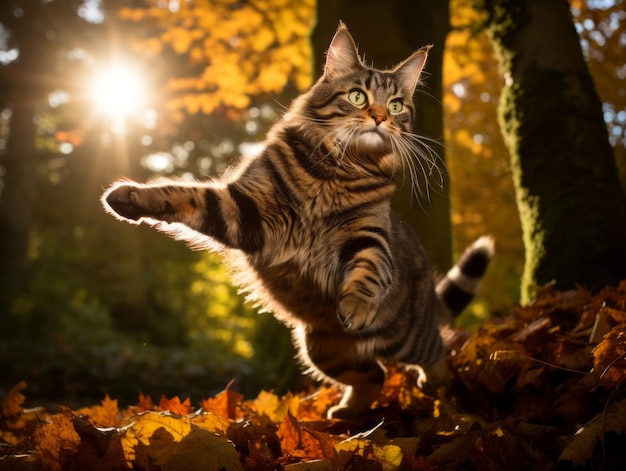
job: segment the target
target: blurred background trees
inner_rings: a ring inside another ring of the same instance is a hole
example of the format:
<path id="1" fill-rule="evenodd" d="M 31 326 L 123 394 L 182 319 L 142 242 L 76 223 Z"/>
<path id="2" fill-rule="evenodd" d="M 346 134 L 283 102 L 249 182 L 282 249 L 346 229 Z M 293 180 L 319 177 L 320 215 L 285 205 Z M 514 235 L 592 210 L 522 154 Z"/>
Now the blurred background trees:
<path id="1" fill-rule="evenodd" d="M 97 198 L 110 182 L 122 176 L 142 181 L 155 177 L 204 178 L 221 173 L 238 154 L 255 151 L 266 130 L 296 95 L 310 85 L 319 72 L 325 50 L 340 19 L 345 20 L 368 59 L 381 68 L 393 65 L 424 44 L 434 43 L 423 90 L 416 97 L 421 110 L 417 131 L 442 143 L 433 145 L 449 169 L 444 183 L 433 178 L 431 199 L 416 202 L 406 190 L 398 203 L 408 208 L 440 271 L 474 238 L 489 232 L 497 238 L 498 252 L 481 297 L 464 315 L 464 325 L 476 325 L 489 313 L 506 309 L 519 299 L 524 250 L 508 151 L 498 127 L 497 105 L 503 84 L 481 14 L 473 0 L 442 2 L 371 2 L 275 0 L 268 1 L 86 0 L 8 0 L 0 6 L 0 363 L 2 389 L 24 378 L 29 384 L 29 396 L 81 400 L 105 395 L 134 399 L 137 393 L 208 396 L 235 378 L 238 390 L 252 393 L 260 388 L 295 387 L 301 380 L 293 358 L 288 333 L 269 315 L 259 315 L 237 295 L 217 257 L 193 251 L 146 228 L 121 224 L 103 213 Z M 626 180 L 625 130 L 626 114 L 624 7 L 622 0 L 570 1 L 581 45 L 603 104 L 603 117 L 623 185 Z"/>

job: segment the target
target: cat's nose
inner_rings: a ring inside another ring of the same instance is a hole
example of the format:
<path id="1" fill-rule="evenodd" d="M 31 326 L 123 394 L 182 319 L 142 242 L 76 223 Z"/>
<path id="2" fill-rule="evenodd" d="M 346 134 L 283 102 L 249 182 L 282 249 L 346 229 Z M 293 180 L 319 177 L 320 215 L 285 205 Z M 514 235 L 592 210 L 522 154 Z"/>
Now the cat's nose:
<path id="1" fill-rule="evenodd" d="M 387 117 L 383 115 L 377 114 L 372 114 L 371 116 L 374 120 L 377 126 L 381 124 L 382 122 L 387 120 Z"/>

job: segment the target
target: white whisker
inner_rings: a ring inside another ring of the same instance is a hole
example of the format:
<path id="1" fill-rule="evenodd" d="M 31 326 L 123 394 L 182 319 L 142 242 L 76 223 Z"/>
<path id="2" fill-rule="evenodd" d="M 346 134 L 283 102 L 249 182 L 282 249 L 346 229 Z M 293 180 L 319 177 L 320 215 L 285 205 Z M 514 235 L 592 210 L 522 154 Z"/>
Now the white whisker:
<path id="1" fill-rule="evenodd" d="M 393 151 L 402 166 L 404 172 L 408 173 L 413 189 L 413 196 L 421 203 L 421 198 L 430 201 L 432 190 L 437 192 L 443 190 L 445 178 L 444 176 L 445 166 L 443 160 L 437 153 L 427 142 L 436 144 L 440 144 L 437 140 L 409 132 L 403 132 L 393 136 L 392 140 Z M 433 179 L 437 182 L 433 185 Z"/>

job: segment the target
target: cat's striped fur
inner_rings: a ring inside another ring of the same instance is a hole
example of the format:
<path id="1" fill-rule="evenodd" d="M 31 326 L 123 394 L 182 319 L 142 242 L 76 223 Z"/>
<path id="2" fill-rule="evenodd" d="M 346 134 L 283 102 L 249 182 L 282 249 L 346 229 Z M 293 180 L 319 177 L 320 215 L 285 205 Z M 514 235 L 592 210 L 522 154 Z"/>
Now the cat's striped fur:
<path id="1" fill-rule="evenodd" d="M 292 328 L 301 359 L 315 377 L 335 381 L 347 386 L 343 402 L 328 413 L 335 417 L 355 417 L 367 410 L 378 395 L 385 375 L 381 362 L 398 362 L 421 366 L 438 382 L 447 375 L 439 327 L 462 309 L 474 293 L 493 251 L 491 240 L 484 237 L 475 243 L 436 288 L 425 252 L 411 229 L 391 210 L 390 199 L 396 188 L 396 175 L 409 160 L 421 158 L 411 129 L 414 113 L 412 98 L 429 48 L 420 49 L 393 70 L 381 71 L 363 65 L 348 29 L 341 25 L 329 48 L 324 76 L 306 93 L 299 97 L 270 131 L 260 155 L 244 161 L 222 178 L 202 183 L 168 182 L 142 184 L 126 181 L 116 182 L 101 198 L 107 211 L 120 219 L 134 223 L 146 222 L 174 237 L 188 241 L 193 247 L 221 250 L 234 268 L 236 279 L 250 297 Z"/>

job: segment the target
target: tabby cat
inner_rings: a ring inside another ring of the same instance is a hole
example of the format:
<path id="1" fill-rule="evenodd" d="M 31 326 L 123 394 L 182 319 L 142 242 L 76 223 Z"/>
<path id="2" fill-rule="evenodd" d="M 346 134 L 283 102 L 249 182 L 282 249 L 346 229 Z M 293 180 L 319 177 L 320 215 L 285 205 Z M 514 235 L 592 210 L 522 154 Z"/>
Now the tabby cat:
<path id="1" fill-rule="evenodd" d="M 329 411 L 329 417 L 355 418 L 367 411 L 378 396 L 385 376 L 383 363 L 396 362 L 424 367 L 429 382 L 445 382 L 447 371 L 439 328 L 461 310 L 473 295 L 492 254 L 492 240 L 483 237 L 473 244 L 436 287 L 426 254 L 412 230 L 391 210 L 390 201 L 398 182 L 396 176 L 408 160 L 420 158 L 417 140 L 411 129 L 415 111 L 412 99 L 430 47 L 422 48 L 392 70 L 378 70 L 364 65 L 348 29 L 341 23 L 328 50 L 324 74 L 310 90 L 296 99 L 283 117 L 270 129 L 262 153 L 243 161 L 220 179 L 199 183 L 175 181 L 141 184 L 128 181 L 115 182 L 101 197 L 105 210 L 122 221 L 138 224 L 144 221 L 172 237 L 187 241 L 191 247 L 221 251 L 232 268 L 235 280 L 254 300 L 291 328 L 300 358 L 314 377 L 338 383 L 346 387 L 342 402 Z"/>

